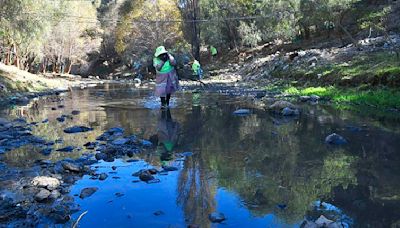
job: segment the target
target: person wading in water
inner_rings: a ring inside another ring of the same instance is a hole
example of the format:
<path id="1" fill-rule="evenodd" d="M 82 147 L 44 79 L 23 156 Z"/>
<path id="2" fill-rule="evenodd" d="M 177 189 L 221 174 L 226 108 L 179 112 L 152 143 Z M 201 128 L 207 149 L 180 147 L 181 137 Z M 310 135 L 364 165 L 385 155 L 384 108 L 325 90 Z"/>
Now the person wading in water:
<path id="1" fill-rule="evenodd" d="M 156 82 L 155 95 L 161 98 L 161 108 L 164 109 L 169 107 L 171 95 L 172 94 L 179 89 L 179 82 L 177 74 L 175 69 L 176 63 L 175 59 L 172 55 L 168 53 L 164 46 L 159 46 L 156 50 L 153 61 L 153 65 L 156 70 Z"/>

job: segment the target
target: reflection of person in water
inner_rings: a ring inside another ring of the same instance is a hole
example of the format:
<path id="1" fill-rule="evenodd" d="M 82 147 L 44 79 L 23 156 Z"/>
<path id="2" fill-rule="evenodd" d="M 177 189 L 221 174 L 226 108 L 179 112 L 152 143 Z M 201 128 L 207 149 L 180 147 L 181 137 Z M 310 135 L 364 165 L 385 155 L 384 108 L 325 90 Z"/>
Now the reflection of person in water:
<path id="1" fill-rule="evenodd" d="M 161 150 L 160 158 L 162 163 L 162 165 L 166 165 L 167 162 L 173 160 L 173 151 L 178 141 L 179 133 L 179 123 L 173 120 L 169 109 L 165 110 L 161 110 L 161 117 L 158 123 L 158 130 L 157 134 L 158 138 L 158 144 Z"/>

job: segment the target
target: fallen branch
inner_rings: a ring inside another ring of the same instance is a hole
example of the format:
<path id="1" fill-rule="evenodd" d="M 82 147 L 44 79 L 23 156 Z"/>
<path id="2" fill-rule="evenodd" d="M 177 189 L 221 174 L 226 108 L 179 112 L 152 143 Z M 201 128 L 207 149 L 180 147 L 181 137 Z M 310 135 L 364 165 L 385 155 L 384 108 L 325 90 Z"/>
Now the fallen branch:
<path id="1" fill-rule="evenodd" d="M 77 221 L 73 224 L 72 228 L 77 228 L 79 223 L 82 218 L 82 217 L 88 213 L 88 211 L 83 212 L 78 218 Z"/>

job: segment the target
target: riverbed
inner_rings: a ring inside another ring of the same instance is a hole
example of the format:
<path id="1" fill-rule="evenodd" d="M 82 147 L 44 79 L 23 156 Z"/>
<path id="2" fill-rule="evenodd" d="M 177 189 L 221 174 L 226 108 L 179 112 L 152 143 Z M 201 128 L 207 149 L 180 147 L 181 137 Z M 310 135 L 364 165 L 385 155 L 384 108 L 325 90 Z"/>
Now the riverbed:
<path id="1" fill-rule="evenodd" d="M 292 227 L 315 224 L 321 216 L 331 222 L 331 227 L 389 227 L 400 223 L 400 123 L 397 118 L 375 117 L 370 113 L 349 111 L 322 104 L 301 104 L 301 115 L 293 117 L 283 117 L 254 107 L 254 97 L 236 96 L 204 91 L 178 93 L 173 97 L 170 109 L 160 111 L 159 102 L 151 90 L 133 88 L 116 84 L 107 84 L 83 90 L 78 89 L 55 97 L 44 97 L 32 101 L 26 106 L 15 106 L 0 110 L 0 117 L 11 119 L 22 118 L 32 124 L 32 133 L 47 140 L 56 141 L 53 152 L 45 155 L 30 145 L 0 154 L 1 168 L 17 174 L 2 178 L 3 182 L 19 177 L 36 162 L 44 160 L 54 162 L 65 159 L 77 159 L 95 154 L 95 150 L 87 150 L 83 145 L 88 142 L 94 142 L 99 135 L 111 128 L 123 128 L 126 135 L 134 135 L 149 144 L 140 153 L 107 161 L 100 160 L 90 166 L 97 173 L 106 173 L 109 177 L 102 181 L 92 175 L 84 175 L 71 186 L 67 194 L 78 207 L 65 224 L 73 224 L 81 214 L 79 227 Z M 337 132 L 349 142 L 344 145 L 327 145 L 324 137 Z M 139 171 L 153 168 L 157 170 L 152 181 L 142 181 L 135 173 Z M 94 130 L 76 134 L 65 134 L 64 129 L 76 125 L 84 125 Z M 98 188 L 90 197 L 80 198 L 80 192 L 85 188 Z M 0 190 L 3 196 L 11 197 L 15 195 L 6 184 Z M 80 112 L 62 122 L 56 119 L 74 111 Z M 68 153 L 54 151 L 72 145 L 74 150 Z M 232 114 L 239 109 L 249 109 L 245 116 Z M 13 226 L 14 220 L 8 220 L 0 226 Z M 216 221 L 211 215 L 222 217 L 221 221 Z M 40 220 L 50 224 L 55 222 L 51 220 Z"/>

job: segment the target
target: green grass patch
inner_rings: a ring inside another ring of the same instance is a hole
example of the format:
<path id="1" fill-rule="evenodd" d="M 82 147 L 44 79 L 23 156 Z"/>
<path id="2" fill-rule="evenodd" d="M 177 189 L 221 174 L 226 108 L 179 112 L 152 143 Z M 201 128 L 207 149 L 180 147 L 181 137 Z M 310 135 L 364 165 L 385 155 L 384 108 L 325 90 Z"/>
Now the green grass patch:
<path id="1" fill-rule="evenodd" d="M 339 89 L 335 87 L 311 87 L 303 88 L 289 87 L 284 90 L 284 93 L 292 95 L 317 95 L 324 98 L 328 98 L 335 102 L 342 103 L 355 103 L 357 104 L 373 106 L 385 108 L 400 108 L 400 91 L 396 90 L 382 89 L 369 90 L 349 89 Z"/>

